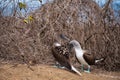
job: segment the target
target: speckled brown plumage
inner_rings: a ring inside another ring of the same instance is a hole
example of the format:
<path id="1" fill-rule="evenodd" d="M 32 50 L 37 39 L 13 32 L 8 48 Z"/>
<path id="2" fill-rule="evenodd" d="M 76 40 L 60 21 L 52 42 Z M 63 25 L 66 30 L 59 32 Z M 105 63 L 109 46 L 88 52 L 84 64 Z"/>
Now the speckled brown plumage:
<path id="1" fill-rule="evenodd" d="M 53 56 L 55 57 L 56 61 L 58 61 L 61 65 L 67 67 L 65 68 L 71 69 L 71 65 L 70 56 L 71 53 L 69 49 L 66 45 L 61 45 L 63 46 L 53 46 L 52 49 Z"/>

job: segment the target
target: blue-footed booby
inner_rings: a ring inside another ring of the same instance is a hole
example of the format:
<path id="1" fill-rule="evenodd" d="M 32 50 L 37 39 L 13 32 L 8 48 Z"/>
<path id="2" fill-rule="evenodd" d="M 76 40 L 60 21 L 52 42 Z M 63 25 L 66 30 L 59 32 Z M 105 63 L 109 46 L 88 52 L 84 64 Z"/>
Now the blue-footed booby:
<path id="1" fill-rule="evenodd" d="M 67 37 L 63 34 L 62 34 L 59 36 L 63 39 L 67 40 L 70 46 L 71 46 L 73 46 L 71 47 L 69 48 L 73 49 L 71 48 L 73 47 L 75 49 L 75 55 L 79 63 L 80 62 L 82 65 L 82 70 L 84 70 L 84 65 L 87 65 L 88 66 L 88 70 L 85 72 L 90 72 L 90 65 L 94 65 L 94 64 L 103 60 L 105 60 L 103 58 L 99 59 L 95 59 L 97 58 L 93 55 L 95 54 L 92 54 L 88 51 L 82 49 L 80 43 L 76 40 L 72 40 Z"/>
<path id="2" fill-rule="evenodd" d="M 82 64 L 82 69 L 85 70 L 83 69 L 84 65 L 87 65 L 88 66 L 88 70 L 85 72 L 90 72 L 90 65 L 95 65 L 95 63 L 96 63 L 103 60 L 103 58 L 99 59 L 96 59 L 94 55 L 89 53 L 81 48 L 81 46 L 79 42 L 75 40 L 71 40 L 69 43 L 71 44 L 69 45 L 72 45 L 75 50 L 77 60 Z"/>
<path id="3" fill-rule="evenodd" d="M 56 60 L 57 62 L 58 60 L 58 62 L 61 66 L 65 67 L 69 70 L 74 72 L 81 76 L 81 73 L 71 64 L 70 53 L 71 55 L 69 48 L 64 45 L 59 44 L 61 43 L 56 42 L 53 44 L 52 51 L 53 55 Z"/>

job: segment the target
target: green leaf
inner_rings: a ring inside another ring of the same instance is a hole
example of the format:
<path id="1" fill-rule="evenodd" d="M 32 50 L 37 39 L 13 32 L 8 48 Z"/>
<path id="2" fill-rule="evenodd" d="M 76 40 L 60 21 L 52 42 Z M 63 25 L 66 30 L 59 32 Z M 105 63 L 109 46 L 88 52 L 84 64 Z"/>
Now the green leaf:
<path id="1" fill-rule="evenodd" d="M 28 20 L 26 19 L 23 20 L 23 21 L 28 24 Z"/>
<path id="2" fill-rule="evenodd" d="M 26 8 L 26 4 L 21 2 L 18 3 L 20 10 L 22 9 L 25 9 Z"/>
<path id="3" fill-rule="evenodd" d="M 33 21 L 33 16 L 29 16 L 28 19 L 29 21 Z"/>

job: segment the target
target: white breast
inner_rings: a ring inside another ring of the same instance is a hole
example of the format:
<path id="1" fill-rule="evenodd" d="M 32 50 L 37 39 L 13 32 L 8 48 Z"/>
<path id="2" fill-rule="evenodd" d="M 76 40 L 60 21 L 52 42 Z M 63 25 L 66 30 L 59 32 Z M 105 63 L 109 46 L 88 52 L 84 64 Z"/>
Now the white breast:
<path id="1" fill-rule="evenodd" d="M 83 57 L 83 53 L 84 54 L 82 50 L 78 49 L 75 49 L 76 53 L 76 56 L 78 60 L 81 64 L 88 65 L 88 62 L 87 64 Z"/>

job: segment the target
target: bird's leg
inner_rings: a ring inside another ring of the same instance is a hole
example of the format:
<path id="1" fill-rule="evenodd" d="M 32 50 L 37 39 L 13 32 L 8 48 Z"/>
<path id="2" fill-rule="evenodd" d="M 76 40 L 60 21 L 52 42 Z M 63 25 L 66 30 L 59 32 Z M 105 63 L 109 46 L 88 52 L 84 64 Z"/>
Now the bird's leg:
<path id="1" fill-rule="evenodd" d="M 59 67 L 61 65 L 57 62 L 54 62 L 56 63 L 52 66 L 55 67 Z"/>
<path id="2" fill-rule="evenodd" d="M 59 68 L 61 65 L 57 62 L 54 64 Z"/>
<path id="3" fill-rule="evenodd" d="M 58 67 L 62 66 L 57 62 L 56 61 L 54 67 L 60 68 Z"/>
<path id="4" fill-rule="evenodd" d="M 90 74 L 90 66 L 88 66 L 88 71 Z"/>
<path id="5" fill-rule="evenodd" d="M 85 71 L 84 72 L 90 73 L 90 66 L 87 67 L 89 68 Z"/>
<path id="6" fill-rule="evenodd" d="M 84 65 L 82 63 L 81 68 L 81 70 L 84 71 Z"/>

